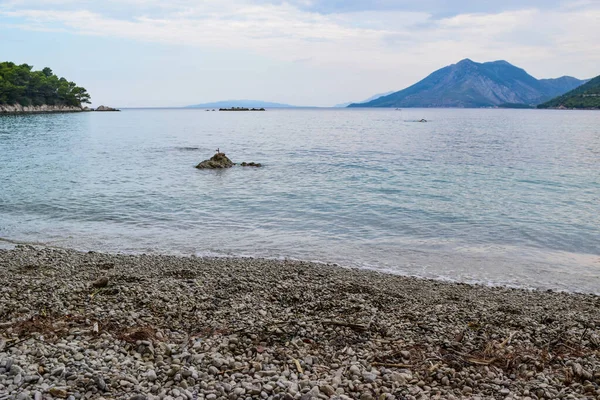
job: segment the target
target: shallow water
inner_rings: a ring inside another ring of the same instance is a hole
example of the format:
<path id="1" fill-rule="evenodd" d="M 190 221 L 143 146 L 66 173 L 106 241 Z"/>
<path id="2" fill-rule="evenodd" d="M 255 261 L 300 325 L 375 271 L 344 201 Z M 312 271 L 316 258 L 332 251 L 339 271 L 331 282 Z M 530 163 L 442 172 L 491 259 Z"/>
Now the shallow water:
<path id="1" fill-rule="evenodd" d="M 412 109 L 401 110 L 311 109 L 226 113 L 187 109 L 125 110 L 120 113 L 0 116 L 0 238 L 106 251 L 284 257 L 323 261 L 441 279 L 600 293 L 600 113 L 580 111 Z M 238 167 L 219 171 L 196 170 L 193 166 L 212 155 L 217 146 L 235 161 L 262 162 L 260 169 Z M 417 123 L 423 117 L 430 122 Z"/>

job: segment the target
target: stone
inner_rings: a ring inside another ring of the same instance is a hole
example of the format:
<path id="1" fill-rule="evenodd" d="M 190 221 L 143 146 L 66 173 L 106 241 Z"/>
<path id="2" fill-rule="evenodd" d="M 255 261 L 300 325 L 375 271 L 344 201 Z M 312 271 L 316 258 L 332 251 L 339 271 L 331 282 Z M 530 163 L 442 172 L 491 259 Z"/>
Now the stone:
<path id="1" fill-rule="evenodd" d="M 107 286 L 109 282 L 109 278 L 105 276 L 98 278 L 97 280 L 92 283 L 92 286 L 96 288 L 103 288 Z"/>
<path id="2" fill-rule="evenodd" d="M 96 385 L 99 390 L 101 391 L 105 391 L 107 387 L 106 383 L 102 377 L 98 377 L 96 381 Z"/>
<path id="3" fill-rule="evenodd" d="M 218 375 L 220 371 L 219 370 L 218 368 L 214 366 L 210 366 L 208 369 L 208 372 L 212 375 Z"/>
<path id="4" fill-rule="evenodd" d="M 50 388 L 48 391 L 52 396 L 60 398 L 67 398 L 68 393 L 67 392 L 66 390 L 61 388 L 53 387 L 54 388 Z"/>
<path id="5" fill-rule="evenodd" d="M 368 383 L 372 383 L 375 382 L 376 378 L 376 375 L 372 373 L 368 373 L 366 372 L 361 376 L 363 376 L 363 380 Z"/>
<path id="6" fill-rule="evenodd" d="M 353 365 L 349 368 L 349 372 L 353 375 L 360 375 L 360 370 L 358 366 L 357 365 Z"/>
<path id="7" fill-rule="evenodd" d="M 99 111 L 103 112 L 110 111 L 120 111 L 118 109 L 102 105 L 98 107 L 97 107 L 95 111 Z"/>
<path id="8" fill-rule="evenodd" d="M 157 375 L 155 371 L 153 370 L 149 370 L 146 374 L 148 381 L 153 382 L 157 380 Z"/>
<path id="9" fill-rule="evenodd" d="M 10 368 L 6 368 L 10 370 L 10 374 L 12 375 L 16 375 L 24 373 L 23 372 L 22 368 L 15 364 L 12 364 L 12 360 Z"/>
<path id="10" fill-rule="evenodd" d="M 324 394 L 328 396 L 332 396 L 337 393 L 336 392 L 334 388 L 332 386 L 328 385 L 324 385 L 320 386 L 320 391 L 324 393 Z"/>
<path id="11" fill-rule="evenodd" d="M 233 167 L 234 163 L 225 155 L 225 153 L 218 152 L 212 157 L 208 160 L 203 161 L 196 166 L 196 168 L 201 169 L 220 169 L 229 168 Z"/>

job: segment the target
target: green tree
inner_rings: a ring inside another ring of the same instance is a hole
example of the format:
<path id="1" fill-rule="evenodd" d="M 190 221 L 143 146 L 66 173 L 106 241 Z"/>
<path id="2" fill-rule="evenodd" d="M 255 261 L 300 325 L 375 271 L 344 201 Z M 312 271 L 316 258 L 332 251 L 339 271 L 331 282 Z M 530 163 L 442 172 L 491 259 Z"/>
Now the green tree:
<path id="1" fill-rule="evenodd" d="M 90 102 L 90 97 L 85 88 L 78 86 L 74 83 L 55 75 L 51 69 L 47 67 L 40 71 L 33 71 L 33 67 L 27 64 L 17 65 L 11 62 L 0 62 L 0 104 L 20 104 L 25 106 L 32 105 L 66 105 L 79 107 L 83 104 Z"/>

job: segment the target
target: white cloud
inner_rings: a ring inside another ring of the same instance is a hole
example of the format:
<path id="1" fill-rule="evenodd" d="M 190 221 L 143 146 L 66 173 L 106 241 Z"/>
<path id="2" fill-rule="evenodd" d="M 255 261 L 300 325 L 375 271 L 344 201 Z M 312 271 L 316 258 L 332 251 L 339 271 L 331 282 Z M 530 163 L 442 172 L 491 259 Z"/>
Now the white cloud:
<path id="1" fill-rule="evenodd" d="M 275 4 L 236 0 L 172 1 L 110 0 L 103 2 L 101 11 L 94 1 L 54 0 L 50 1 L 12 0 L 0 5 L 0 17 L 20 28 L 33 30 L 60 29 L 79 35 L 116 37 L 131 40 L 212 48 L 252 51 L 274 60 L 287 63 L 299 61 L 316 68 L 355 70 L 357 77 L 372 75 L 373 85 L 362 82 L 360 99 L 372 91 L 385 90 L 383 79 L 390 79 L 394 71 L 403 70 L 403 76 L 397 78 L 392 88 L 406 86 L 435 69 L 466 57 L 479 61 L 505 59 L 526 69 L 537 77 L 550 77 L 568 73 L 584 77 L 596 75 L 600 72 L 594 70 L 600 63 L 600 45 L 592 39 L 600 36 L 600 5 L 584 0 L 578 7 L 571 4 L 562 9 L 544 10 L 533 8 L 495 13 L 464 14 L 438 19 L 424 12 L 381 11 L 323 14 L 308 11 L 287 3 Z"/>

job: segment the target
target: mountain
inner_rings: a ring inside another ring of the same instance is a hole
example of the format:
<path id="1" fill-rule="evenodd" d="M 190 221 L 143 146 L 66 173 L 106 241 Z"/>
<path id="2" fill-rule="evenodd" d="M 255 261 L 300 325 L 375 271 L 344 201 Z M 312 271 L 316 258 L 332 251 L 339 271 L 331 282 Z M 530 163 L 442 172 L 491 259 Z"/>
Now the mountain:
<path id="1" fill-rule="evenodd" d="M 358 104 L 365 103 L 370 101 L 375 100 L 381 97 L 386 96 L 392 93 L 394 93 L 394 91 L 389 91 L 389 92 L 377 94 L 372 96 L 367 99 L 354 103 L 354 104 Z M 333 107 L 337 108 L 347 107 L 351 104 L 353 104 L 352 102 L 347 102 L 349 103 L 344 103 L 338 104 Z"/>
<path id="2" fill-rule="evenodd" d="M 348 107 L 492 107 L 507 104 L 537 104 L 541 103 L 575 88 L 585 82 L 575 78 L 569 77 L 539 80 L 530 75 L 524 70 L 504 61 L 497 61 L 482 63 L 477 63 L 467 58 L 455 64 L 450 65 L 436 71 L 417 83 L 405 89 L 362 104 L 352 104 Z"/>
<path id="3" fill-rule="evenodd" d="M 584 80 L 580 80 L 569 76 L 563 76 L 563 77 L 552 79 L 540 79 L 539 81 L 544 85 L 559 94 L 556 95 L 563 94 L 580 86 L 589 81 L 589 79 Z"/>
<path id="4" fill-rule="evenodd" d="M 280 103 L 268 102 L 256 100 L 227 100 L 225 101 L 221 101 L 209 103 L 199 104 L 187 106 L 186 108 L 229 108 L 234 107 L 257 108 L 292 108 L 297 106 L 285 104 Z"/>
<path id="5" fill-rule="evenodd" d="M 542 104 L 538 105 L 538 108 L 570 108 L 593 109 L 600 109 L 600 76 L 597 76 L 586 83 L 560 96 Z"/>

